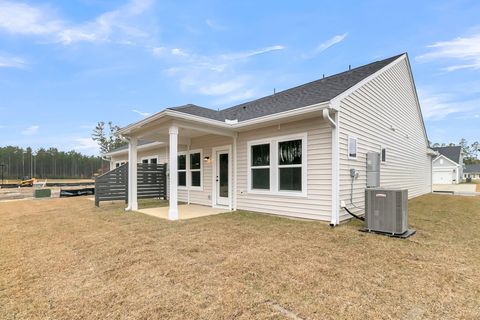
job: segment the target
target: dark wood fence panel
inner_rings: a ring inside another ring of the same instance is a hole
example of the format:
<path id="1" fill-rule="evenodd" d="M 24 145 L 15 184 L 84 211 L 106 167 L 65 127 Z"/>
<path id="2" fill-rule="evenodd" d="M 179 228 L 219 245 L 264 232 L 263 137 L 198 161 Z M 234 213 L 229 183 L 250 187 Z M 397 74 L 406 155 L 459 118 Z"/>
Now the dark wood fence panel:
<path id="1" fill-rule="evenodd" d="M 128 203 L 128 164 L 125 164 L 96 178 L 95 183 L 95 205 L 99 206 L 100 201 L 124 200 Z M 144 164 L 142 163 L 137 165 L 137 190 L 139 199 L 152 198 L 159 198 L 166 199 L 167 189 L 166 178 L 167 164 Z"/>

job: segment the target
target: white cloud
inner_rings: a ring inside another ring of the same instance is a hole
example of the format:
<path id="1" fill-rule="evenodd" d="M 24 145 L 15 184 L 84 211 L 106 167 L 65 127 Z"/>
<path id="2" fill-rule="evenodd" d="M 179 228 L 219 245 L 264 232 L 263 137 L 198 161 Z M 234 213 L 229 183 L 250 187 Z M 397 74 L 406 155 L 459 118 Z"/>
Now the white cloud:
<path id="1" fill-rule="evenodd" d="M 28 64 L 27 63 L 24 59 L 18 57 L 8 56 L 4 56 L 0 55 L 0 68 L 17 68 L 22 69 L 26 68 Z"/>
<path id="2" fill-rule="evenodd" d="M 231 60 L 242 59 L 259 55 L 265 54 L 271 52 L 280 50 L 284 50 L 286 47 L 282 45 L 273 45 L 275 46 L 271 46 L 263 48 L 250 51 L 234 53 L 226 54 L 219 56 L 222 58 L 226 60 Z"/>
<path id="3" fill-rule="evenodd" d="M 147 117 L 151 115 L 151 113 L 145 112 L 140 111 L 136 109 L 135 109 L 131 110 L 131 111 L 140 115 L 144 117 Z"/>
<path id="4" fill-rule="evenodd" d="M 205 22 L 206 25 L 213 30 L 220 31 L 222 31 L 226 29 L 225 27 L 219 24 L 215 21 L 211 19 L 206 19 Z"/>
<path id="5" fill-rule="evenodd" d="M 164 70 L 166 75 L 177 78 L 182 90 L 209 96 L 217 97 L 216 101 L 224 103 L 242 100 L 253 97 L 257 91 L 254 88 L 258 87 L 257 83 L 258 79 L 247 74 L 243 74 L 238 71 L 240 64 L 248 63 L 250 59 L 256 56 L 285 49 L 284 45 L 275 45 L 254 50 L 232 53 L 208 56 L 195 54 L 179 48 L 156 47 L 152 49 L 152 54 L 163 59 L 170 59 L 179 63 Z"/>
<path id="6" fill-rule="evenodd" d="M 186 53 L 183 49 L 177 48 L 172 48 L 171 50 L 171 54 L 175 56 L 185 57 L 189 56 L 187 52 Z"/>
<path id="7" fill-rule="evenodd" d="M 420 103 L 422 109 L 422 113 L 425 119 L 430 120 L 441 120 L 454 114 L 463 114 L 476 109 L 480 104 L 480 100 L 459 100 L 454 94 L 440 93 L 435 93 L 425 90 L 418 90 Z"/>
<path id="8" fill-rule="evenodd" d="M 132 0 L 125 5 L 117 9 L 103 13 L 91 21 L 87 21 L 79 24 L 73 24 L 58 18 L 51 11 L 44 7 L 36 7 L 23 3 L 0 0 L 0 28 L 8 32 L 18 34 L 43 36 L 55 42 L 66 44 L 85 41 L 90 42 L 104 42 L 113 41 L 117 43 L 131 45 L 135 43 L 134 39 L 143 38 L 148 38 L 148 32 L 143 30 L 138 27 L 143 24 L 141 19 L 134 19 L 148 11 L 154 0 Z"/>
<path id="9" fill-rule="evenodd" d="M 28 127 L 21 131 L 21 134 L 26 135 L 35 135 L 38 131 L 40 127 L 38 125 L 34 125 L 29 127 Z"/>
<path id="10" fill-rule="evenodd" d="M 444 68 L 445 71 L 450 72 L 462 69 L 480 69 L 480 32 L 478 32 L 468 36 L 455 38 L 453 40 L 437 42 L 426 47 L 431 49 L 431 52 L 415 57 L 417 62 L 427 62 L 437 60 L 449 60 L 452 65 Z"/>
<path id="11" fill-rule="evenodd" d="M 57 19 L 45 8 L 37 8 L 21 2 L 0 1 L 0 29 L 3 29 L 11 33 L 28 34 L 39 35 L 56 33 L 62 28 L 63 22 Z"/>
<path id="12" fill-rule="evenodd" d="M 99 152 L 99 147 L 97 143 L 90 138 L 78 138 L 74 139 L 75 143 L 72 148 L 73 150 L 86 154 L 98 154 Z"/>
<path id="13" fill-rule="evenodd" d="M 238 77 L 234 79 L 229 80 L 216 83 L 210 83 L 205 85 L 198 88 L 199 93 L 206 95 L 213 96 L 218 96 L 225 95 L 229 94 L 233 92 L 237 92 L 242 89 L 247 85 L 249 77 L 244 76 L 242 77 Z"/>
<path id="14" fill-rule="evenodd" d="M 315 49 L 308 53 L 302 55 L 302 58 L 312 58 L 317 55 L 336 44 L 341 42 L 347 37 L 348 33 L 346 33 L 339 35 L 335 35 L 335 36 L 325 41 L 318 45 Z"/>

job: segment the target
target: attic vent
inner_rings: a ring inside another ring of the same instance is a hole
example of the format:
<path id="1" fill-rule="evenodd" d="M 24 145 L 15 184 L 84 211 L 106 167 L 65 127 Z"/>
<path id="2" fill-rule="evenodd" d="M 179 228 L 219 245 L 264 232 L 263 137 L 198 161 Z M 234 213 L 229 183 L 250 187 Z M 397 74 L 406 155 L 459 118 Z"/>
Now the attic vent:
<path id="1" fill-rule="evenodd" d="M 228 124 L 236 124 L 238 123 L 238 119 L 231 120 L 229 119 L 225 119 L 225 123 Z"/>

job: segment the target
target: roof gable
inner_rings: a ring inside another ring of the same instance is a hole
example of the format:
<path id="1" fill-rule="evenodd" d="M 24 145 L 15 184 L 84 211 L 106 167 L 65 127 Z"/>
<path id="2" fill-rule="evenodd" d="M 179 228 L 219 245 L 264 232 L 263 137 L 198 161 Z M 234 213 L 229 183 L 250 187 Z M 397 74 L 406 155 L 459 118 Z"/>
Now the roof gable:
<path id="1" fill-rule="evenodd" d="M 450 146 L 446 147 L 433 147 L 432 149 L 439 152 L 442 155 L 451 160 L 457 164 L 461 163 L 460 162 L 461 154 L 462 150 L 461 146 Z"/>

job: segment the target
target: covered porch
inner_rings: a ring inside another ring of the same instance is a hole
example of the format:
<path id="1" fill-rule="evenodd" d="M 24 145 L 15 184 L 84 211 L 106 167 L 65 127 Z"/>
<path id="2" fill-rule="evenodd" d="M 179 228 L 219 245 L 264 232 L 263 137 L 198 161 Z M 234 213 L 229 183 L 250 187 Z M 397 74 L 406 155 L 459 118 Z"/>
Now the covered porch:
<path id="1" fill-rule="evenodd" d="M 236 155 L 237 133 L 226 126 L 222 127 L 225 123 L 213 120 L 206 123 L 164 115 L 157 119 L 148 119 L 144 124 L 140 123 L 122 134 L 128 141 L 128 168 L 129 172 L 128 191 L 128 206 L 126 210 L 137 211 L 154 216 L 171 220 L 187 219 L 226 212 L 236 209 Z M 137 166 L 132 164 L 138 163 L 138 143 L 139 139 L 164 143 L 166 147 L 167 160 L 168 164 L 167 183 L 168 207 L 138 210 Z M 179 205 L 179 201 L 187 205 Z"/>

